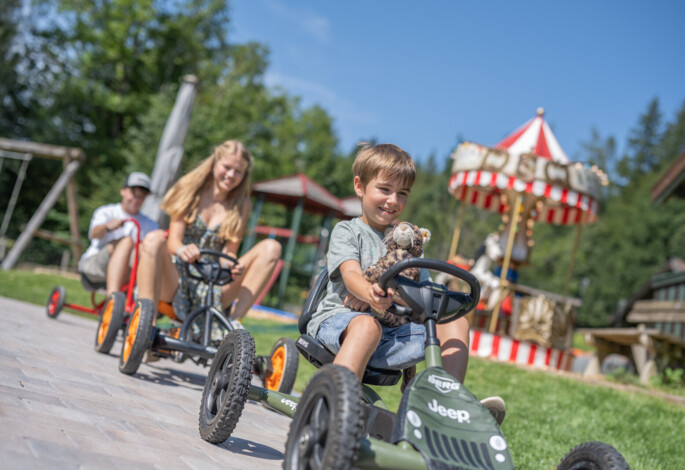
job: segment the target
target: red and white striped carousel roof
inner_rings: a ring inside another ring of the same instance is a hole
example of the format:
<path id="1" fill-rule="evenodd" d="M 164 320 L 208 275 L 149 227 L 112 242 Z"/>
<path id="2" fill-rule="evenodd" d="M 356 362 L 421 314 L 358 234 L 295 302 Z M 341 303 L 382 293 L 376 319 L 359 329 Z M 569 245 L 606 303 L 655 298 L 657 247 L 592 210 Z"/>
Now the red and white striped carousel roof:
<path id="1" fill-rule="evenodd" d="M 543 108 L 538 108 L 537 112 L 537 116 L 530 120 L 510 135 L 497 144 L 496 148 L 507 150 L 511 154 L 517 154 L 532 153 L 540 157 L 561 163 L 569 163 L 569 160 L 550 128 L 543 118 L 544 112 Z"/>

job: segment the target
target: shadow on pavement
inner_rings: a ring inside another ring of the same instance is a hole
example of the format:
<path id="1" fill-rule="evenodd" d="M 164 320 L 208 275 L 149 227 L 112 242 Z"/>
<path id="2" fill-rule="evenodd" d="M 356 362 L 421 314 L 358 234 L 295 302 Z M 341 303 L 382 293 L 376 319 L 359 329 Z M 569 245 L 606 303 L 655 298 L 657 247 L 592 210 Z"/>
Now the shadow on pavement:
<path id="1" fill-rule="evenodd" d="M 201 373 L 188 372 L 174 369 L 168 369 L 161 366 L 147 364 L 147 367 L 139 369 L 135 376 L 138 379 L 162 385 L 171 386 L 190 386 L 189 388 L 200 390 L 204 388 L 207 375 L 208 369 Z"/>
<path id="2" fill-rule="evenodd" d="M 237 454 L 271 460 L 279 460 L 283 458 L 283 453 L 271 447 L 243 439 L 234 437 L 230 437 L 228 440 L 218 446 Z"/>

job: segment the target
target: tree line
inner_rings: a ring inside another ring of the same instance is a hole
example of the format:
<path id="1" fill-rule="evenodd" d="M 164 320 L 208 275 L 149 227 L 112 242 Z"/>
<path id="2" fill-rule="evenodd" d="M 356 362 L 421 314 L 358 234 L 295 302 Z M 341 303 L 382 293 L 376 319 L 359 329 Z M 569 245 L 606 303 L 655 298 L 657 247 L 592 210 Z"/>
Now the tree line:
<path id="1" fill-rule="evenodd" d="M 340 198 L 353 195 L 351 168 L 355 149 L 340 149 L 332 117 L 319 106 L 303 107 L 299 98 L 282 89 L 266 87 L 264 77 L 269 65 L 269 46 L 254 42 L 239 44 L 232 41 L 230 4 L 224 0 L 181 0 L 174 2 L 99 0 L 96 5 L 82 0 L 33 0 L 28 9 L 21 0 L 5 0 L 0 5 L 0 137 L 83 148 L 88 158 L 76 176 L 81 230 L 85 237 L 91 212 L 99 205 L 118 200 L 120 184 L 126 173 L 137 169 L 151 174 L 159 140 L 184 74 L 194 74 L 200 80 L 185 146 L 183 172 L 211 153 L 213 147 L 228 138 L 243 140 L 255 157 L 254 182 L 302 171 Z M 593 130 L 577 159 L 603 167 L 612 181 L 602 197 L 598 222 L 583 229 L 569 294 L 584 298 L 579 324 L 600 325 L 609 323 L 621 299 L 627 298 L 672 256 L 685 257 L 685 203 L 673 198 L 657 208 L 652 205 L 649 191 L 665 167 L 685 149 L 685 105 L 675 116 L 665 119 L 655 98 L 637 120 L 622 155 L 618 155 L 616 141 Z M 420 158 L 419 175 L 403 218 L 431 230 L 434 237 L 426 247 L 426 256 L 446 259 L 460 204 L 447 191 L 451 162 L 448 155 L 415 156 Z M 561 293 L 575 230 L 537 223 L 530 265 L 520 270 L 520 283 Z M 16 237 L 62 169 L 59 162 L 35 159 L 31 164 L 8 231 L 9 238 Z M 499 216 L 470 207 L 466 209 L 459 252 L 471 257 L 487 234 L 499 227 Z M 56 264 L 64 248 L 44 240 L 34 240 L 22 259 L 45 264 Z M 43 228 L 68 236 L 66 201 L 62 199 L 49 214 Z M 281 207 L 267 207 L 262 216 L 262 224 L 288 227 L 290 214 Z M 17 170 L 8 163 L 0 174 L 0 200 L 8 202 Z M 313 216 L 304 220 L 304 233 L 316 234 L 321 220 Z M 307 279 L 294 280 L 293 289 L 307 289 Z M 372 128 L 360 141 L 374 141 Z"/>

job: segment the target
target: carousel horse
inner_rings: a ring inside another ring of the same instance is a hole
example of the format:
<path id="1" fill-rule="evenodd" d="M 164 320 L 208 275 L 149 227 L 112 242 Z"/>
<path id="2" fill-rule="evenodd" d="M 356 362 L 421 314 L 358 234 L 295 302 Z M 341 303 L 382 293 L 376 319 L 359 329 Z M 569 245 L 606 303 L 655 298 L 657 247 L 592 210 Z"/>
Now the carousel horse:
<path id="1" fill-rule="evenodd" d="M 494 275 L 490 267 L 504 256 L 499 243 L 500 238 L 498 233 L 491 233 L 486 238 L 481 248 L 478 249 L 476 259 L 466 265 L 472 265 L 469 269 L 470 273 L 476 276 L 481 285 L 481 298 L 484 300 L 488 299 L 493 291 L 499 287 L 499 278 Z M 446 285 L 453 281 L 459 281 L 453 277 L 443 273 L 439 273 L 435 278 L 435 282 Z M 459 265 L 464 263 L 455 263 Z"/>
<path id="2" fill-rule="evenodd" d="M 491 266 L 504 256 L 504 254 L 500 246 L 500 236 L 496 233 L 491 233 L 486 238 L 484 242 L 485 249 L 483 254 L 476 259 L 470 271 L 479 281 L 481 285 L 481 299 L 489 299 L 492 293 L 498 289 L 500 281 L 498 277 L 493 274 Z"/>

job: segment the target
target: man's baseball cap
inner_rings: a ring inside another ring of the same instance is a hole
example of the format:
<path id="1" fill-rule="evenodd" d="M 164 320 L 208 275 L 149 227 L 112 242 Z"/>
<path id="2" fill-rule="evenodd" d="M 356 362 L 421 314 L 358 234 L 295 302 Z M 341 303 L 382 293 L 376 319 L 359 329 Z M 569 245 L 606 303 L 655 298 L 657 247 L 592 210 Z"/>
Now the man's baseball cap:
<path id="1" fill-rule="evenodd" d="M 123 187 L 139 187 L 148 191 L 149 193 L 151 186 L 151 181 L 149 177 L 145 173 L 139 172 L 131 172 L 127 177 L 124 183 Z"/>

